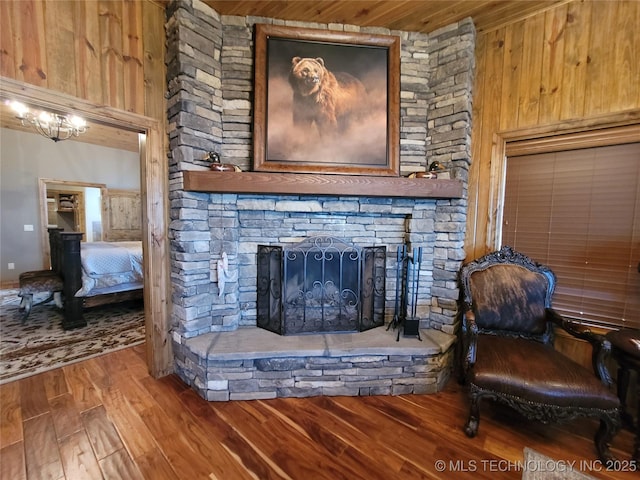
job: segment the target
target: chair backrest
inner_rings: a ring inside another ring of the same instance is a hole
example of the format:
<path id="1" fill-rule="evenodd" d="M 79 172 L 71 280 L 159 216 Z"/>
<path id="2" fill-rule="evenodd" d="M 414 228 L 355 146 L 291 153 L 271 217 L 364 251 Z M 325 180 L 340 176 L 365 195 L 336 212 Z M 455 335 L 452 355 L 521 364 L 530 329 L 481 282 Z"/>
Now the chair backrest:
<path id="1" fill-rule="evenodd" d="M 542 336 L 541 341 L 550 341 L 546 334 L 550 334 L 545 315 L 545 308 L 551 307 L 551 299 L 555 286 L 555 276 L 549 268 L 534 261 L 528 257 L 506 246 L 499 250 L 466 264 L 461 270 L 461 281 L 465 308 L 474 311 L 476 324 L 481 332 L 515 334 L 527 336 Z"/>

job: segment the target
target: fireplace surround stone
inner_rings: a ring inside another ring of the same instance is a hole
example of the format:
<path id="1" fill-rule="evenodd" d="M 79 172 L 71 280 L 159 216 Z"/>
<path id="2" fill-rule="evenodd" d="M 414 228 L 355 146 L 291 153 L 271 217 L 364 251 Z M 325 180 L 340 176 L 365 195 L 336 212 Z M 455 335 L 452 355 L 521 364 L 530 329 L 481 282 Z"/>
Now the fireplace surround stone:
<path id="1" fill-rule="evenodd" d="M 321 25 L 248 17 L 222 17 L 200 0 L 172 0 L 167 9 L 167 52 L 169 145 L 171 220 L 170 224 L 172 287 L 172 332 L 175 372 L 204 397 L 215 401 L 263 395 L 263 390 L 250 390 L 265 380 L 259 376 L 279 376 L 265 365 L 285 365 L 285 358 L 311 365 L 336 363 L 337 357 L 327 350 L 324 356 L 294 349 L 300 356 L 255 357 L 255 352 L 235 352 L 244 358 L 232 358 L 215 346 L 234 343 L 233 337 L 261 330 L 256 327 L 256 256 L 258 243 L 292 244 L 320 232 L 365 246 L 387 246 L 387 292 L 394 292 L 393 275 L 395 251 L 399 245 L 422 246 L 424 255 L 420 280 L 418 311 L 424 338 L 439 338 L 424 354 L 401 354 L 414 338 L 395 340 L 395 333 L 378 326 L 376 334 L 386 333 L 392 340 L 393 353 L 374 341 L 363 355 L 345 353 L 338 358 L 368 358 L 369 367 L 381 368 L 379 376 L 384 377 L 394 362 L 410 362 L 394 382 L 372 388 L 342 388 L 335 391 L 299 380 L 297 388 L 308 387 L 308 394 L 377 394 L 422 393 L 439 389 L 453 363 L 451 342 L 457 329 L 458 271 L 464 259 L 464 232 L 467 208 L 466 191 L 470 160 L 471 108 L 475 31 L 470 18 L 427 35 L 413 32 L 393 32 L 342 25 Z M 182 172 L 208 169 L 207 153 L 219 151 L 224 162 L 239 165 L 244 171 L 251 171 L 253 72 L 253 24 L 258 22 L 392 34 L 401 36 L 400 160 L 401 175 L 423 170 L 435 159 L 449 168 L 453 178 L 463 181 L 464 193 L 461 199 L 376 198 L 364 196 L 272 195 L 185 191 Z M 433 375 L 424 365 L 437 365 L 437 380 L 428 387 L 402 388 L 404 375 L 412 369 Z M 217 266 L 223 255 L 228 259 L 230 279 L 220 291 Z M 306 395 L 303 391 L 281 387 L 264 394 L 277 396 Z M 360 362 L 345 361 L 341 369 L 365 369 Z M 393 300 L 387 295 L 386 323 L 391 320 Z M 256 382 L 232 383 L 244 376 Z M 296 336 L 291 341 L 310 341 Z M 222 389 L 225 381 L 231 390 Z"/>

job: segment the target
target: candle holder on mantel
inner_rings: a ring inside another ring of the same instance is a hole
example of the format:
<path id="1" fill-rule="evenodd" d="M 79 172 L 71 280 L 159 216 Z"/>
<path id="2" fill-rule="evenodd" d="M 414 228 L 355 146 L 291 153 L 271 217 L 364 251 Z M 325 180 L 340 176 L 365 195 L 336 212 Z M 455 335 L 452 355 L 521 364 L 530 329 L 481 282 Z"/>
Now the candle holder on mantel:
<path id="1" fill-rule="evenodd" d="M 217 152 L 208 152 L 208 159 L 211 163 L 210 170 L 218 172 L 238 172 L 243 171 L 239 167 L 233 164 L 221 163 L 220 157 Z"/>

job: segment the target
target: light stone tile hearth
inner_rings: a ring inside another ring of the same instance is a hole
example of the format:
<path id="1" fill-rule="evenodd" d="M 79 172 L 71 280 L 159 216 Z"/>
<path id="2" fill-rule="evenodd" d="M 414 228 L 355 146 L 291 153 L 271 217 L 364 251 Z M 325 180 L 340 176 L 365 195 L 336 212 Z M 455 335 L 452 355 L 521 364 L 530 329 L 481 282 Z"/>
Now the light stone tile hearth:
<path id="1" fill-rule="evenodd" d="M 455 336 L 433 329 L 421 329 L 421 342 L 417 337 L 401 335 L 397 341 L 397 330 L 379 327 L 365 332 L 283 336 L 258 328 L 240 328 L 234 331 L 209 333 L 189 339 L 184 345 L 189 353 L 185 360 L 191 364 L 191 371 L 197 372 L 191 383 L 209 401 L 243 400 L 324 395 L 389 395 L 415 393 L 430 393 L 440 390 L 449 378 Z"/>
<path id="2" fill-rule="evenodd" d="M 249 327 L 227 332 L 214 332 L 198 336 L 188 340 L 186 346 L 195 354 L 205 359 L 218 361 L 258 359 L 280 357 L 326 356 L 330 357 L 370 355 L 418 355 L 433 356 L 447 351 L 454 341 L 454 336 L 432 329 L 421 329 L 421 342 L 417 337 L 400 335 L 400 339 L 396 342 L 397 330 L 380 327 L 363 332 L 349 333 L 336 333 L 284 336 L 279 335 L 263 329 Z"/>

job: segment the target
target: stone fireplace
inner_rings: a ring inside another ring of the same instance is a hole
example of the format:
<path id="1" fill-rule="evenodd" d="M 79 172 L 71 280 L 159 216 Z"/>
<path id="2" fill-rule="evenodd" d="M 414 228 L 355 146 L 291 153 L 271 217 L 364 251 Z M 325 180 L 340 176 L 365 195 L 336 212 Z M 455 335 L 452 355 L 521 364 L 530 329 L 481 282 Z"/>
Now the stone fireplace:
<path id="1" fill-rule="evenodd" d="M 342 25 L 322 25 L 287 22 L 296 26 L 393 34 L 401 37 L 400 155 L 401 175 L 423 170 L 436 159 L 450 170 L 452 178 L 463 182 L 463 195 L 457 198 L 429 198 L 405 196 L 400 192 L 383 198 L 372 190 L 371 195 L 273 194 L 206 191 L 185 188 L 187 172 L 208 171 L 207 152 L 219 151 L 224 162 L 233 163 L 250 173 L 252 149 L 253 47 L 253 24 L 281 21 L 266 18 L 222 17 L 199 0 L 172 1 L 167 9 L 168 112 L 170 139 L 171 260 L 172 278 L 172 334 L 176 373 L 206 399 L 219 401 L 285 396 L 426 393 L 439 390 L 449 377 L 453 361 L 452 347 L 457 326 L 458 271 L 464 258 L 464 230 L 467 210 L 466 187 L 470 158 L 471 96 L 475 31 L 469 19 L 427 35 L 410 32 L 393 32 Z M 259 245 L 277 245 L 287 248 L 318 235 L 333 237 L 353 245 L 384 251 L 385 308 L 380 314 L 387 325 L 392 318 L 395 289 L 395 253 L 400 246 L 422 247 L 423 256 L 416 300 L 423 341 L 405 337 L 396 342 L 396 334 L 381 326 L 365 332 L 281 336 L 257 327 L 260 315 L 258 274 Z M 224 273 L 219 268 L 224 258 L 226 265 Z"/>

